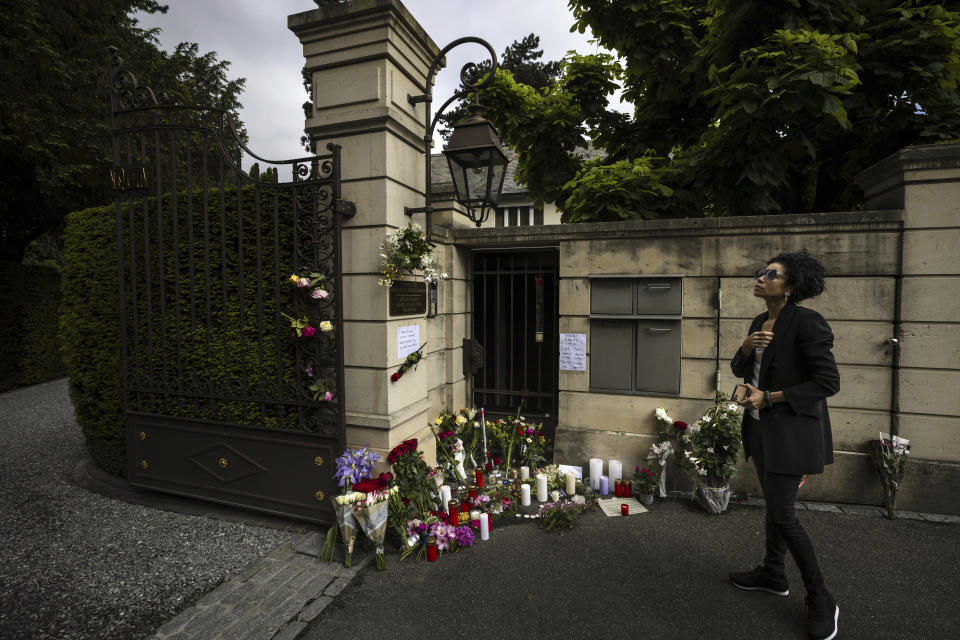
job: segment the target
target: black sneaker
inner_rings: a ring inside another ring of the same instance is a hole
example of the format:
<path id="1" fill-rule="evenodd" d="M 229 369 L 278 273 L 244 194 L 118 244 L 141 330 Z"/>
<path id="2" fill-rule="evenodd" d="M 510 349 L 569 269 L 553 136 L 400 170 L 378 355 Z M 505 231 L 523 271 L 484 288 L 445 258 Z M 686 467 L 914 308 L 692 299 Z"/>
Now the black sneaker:
<path id="1" fill-rule="evenodd" d="M 836 637 L 838 630 L 838 624 L 839 608 L 830 593 L 816 596 L 807 596 L 805 602 L 808 609 L 807 632 L 809 640 L 831 640 Z"/>
<path id="2" fill-rule="evenodd" d="M 789 596 L 788 583 L 785 576 L 776 576 L 763 566 L 759 566 L 750 572 L 730 573 L 730 579 L 733 585 L 741 589 L 750 590 L 759 590 L 780 596 Z"/>

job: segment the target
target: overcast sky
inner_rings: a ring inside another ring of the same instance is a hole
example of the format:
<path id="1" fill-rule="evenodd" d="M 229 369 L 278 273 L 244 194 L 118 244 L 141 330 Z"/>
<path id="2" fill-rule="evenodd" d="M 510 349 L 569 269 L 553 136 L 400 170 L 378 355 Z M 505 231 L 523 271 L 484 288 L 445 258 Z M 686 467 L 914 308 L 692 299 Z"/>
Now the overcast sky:
<path id="1" fill-rule="evenodd" d="M 298 157 L 304 153 L 299 144 L 304 122 L 301 105 L 307 98 L 301 79 L 301 69 L 304 63 L 302 49 L 296 37 L 287 27 L 287 15 L 317 9 L 313 0 L 164 0 L 170 8 L 167 14 L 139 15 L 143 26 L 161 28 L 160 41 L 163 49 L 172 50 L 180 41 L 197 42 L 202 53 L 215 51 L 220 59 L 231 61 L 229 77 L 245 77 L 247 81 L 241 100 L 243 106 L 241 116 L 249 133 L 251 149 L 259 155 L 276 160 Z M 545 59 L 560 59 L 569 49 L 584 53 L 594 53 L 599 49 L 588 42 L 590 35 L 569 32 L 574 20 L 564 0 L 402 0 L 411 13 L 440 48 L 462 36 L 477 36 L 490 42 L 499 56 L 509 44 L 531 33 L 538 34 Z M 439 72 L 434 92 L 436 108 L 453 93 L 459 81 L 459 70 L 466 62 L 483 60 L 487 51 L 479 45 L 462 45 L 449 54 L 447 67 Z"/>

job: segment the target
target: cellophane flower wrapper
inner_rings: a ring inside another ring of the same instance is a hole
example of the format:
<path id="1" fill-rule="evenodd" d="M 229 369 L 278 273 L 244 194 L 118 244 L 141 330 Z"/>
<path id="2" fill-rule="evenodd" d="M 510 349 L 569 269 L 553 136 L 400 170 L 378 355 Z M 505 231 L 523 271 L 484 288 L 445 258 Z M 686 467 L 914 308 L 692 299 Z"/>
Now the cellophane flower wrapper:
<path id="1" fill-rule="evenodd" d="M 354 515 L 362 531 L 376 546 L 377 567 L 380 572 L 385 569 L 384 552 L 384 542 L 387 528 L 389 501 L 383 500 L 369 505 L 361 506 L 355 510 Z"/>
<path id="2" fill-rule="evenodd" d="M 334 507 L 342 539 L 347 548 L 344 560 L 344 567 L 349 568 L 352 563 L 352 554 L 357 536 L 358 524 L 354 514 L 354 508 L 352 504 L 342 505 L 337 505 L 334 498 Z"/>

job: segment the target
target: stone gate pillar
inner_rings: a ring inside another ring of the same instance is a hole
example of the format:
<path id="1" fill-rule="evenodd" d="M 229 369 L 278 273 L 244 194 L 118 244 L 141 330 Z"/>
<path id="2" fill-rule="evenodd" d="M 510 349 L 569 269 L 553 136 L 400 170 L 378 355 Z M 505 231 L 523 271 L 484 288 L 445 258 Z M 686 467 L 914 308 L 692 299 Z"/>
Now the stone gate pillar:
<path id="1" fill-rule="evenodd" d="M 346 223 L 343 236 L 346 433 L 349 447 L 369 445 L 383 455 L 402 440 L 416 436 L 431 465 L 436 447 L 427 425 L 443 405 L 456 409 L 465 402 L 449 389 L 463 389 L 462 378 L 454 363 L 457 347 L 448 336 L 450 323 L 444 320 L 444 305 L 453 290 L 449 281 L 440 284 L 441 315 L 428 320 L 424 314 L 391 317 L 388 306 L 388 290 L 378 285 L 380 261 L 378 246 L 389 229 L 403 227 L 410 221 L 403 208 L 422 206 L 424 183 L 423 136 L 424 104 L 410 105 L 406 96 L 423 94 L 427 71 L 439 48 L 398 0 L 356 0 L 289 16 L 288 25 L 302 43 L 306 64 L 313 78 L 313 113 L 306 121 L 306 131 L 316 142 L 316 151 L 323 154 L 328 141 L 342 146 L 343 198 L 357 203 L 357 215 Z M 401 363 L 397 343 L 398 327 L 418 327 L 425 358 L 417 368 L 393 384 L 389 376 Z M 446 258 L 448 251 L 442 244 L 434 251 L 445 271 L 456 271 Z M 416 221 L 423 225 L 423 215 L 416 215 Z"/>

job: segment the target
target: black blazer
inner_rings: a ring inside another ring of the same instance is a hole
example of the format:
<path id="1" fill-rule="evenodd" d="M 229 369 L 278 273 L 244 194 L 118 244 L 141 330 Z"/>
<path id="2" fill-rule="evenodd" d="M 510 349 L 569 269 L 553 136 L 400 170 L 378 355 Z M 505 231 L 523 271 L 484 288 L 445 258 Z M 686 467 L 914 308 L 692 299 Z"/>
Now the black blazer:
<path id="1" fill-rule="evenodd" d="M 795 475 L 823 473 L 824 465 L 833 463 L 832 431 L 825 399 L 839 391 L 839 373 L 831 351 L 834 337 L 828 324 L 820 314 L 813 310 L 788 303 L 779 314 L 773 327 L 774 337 L 762 355 L 758 389 L 783 392 L 787 401 L 759 411 L 759 427 L 762 431 L 763 457 L 766 470 L 776 473 Z M 733 373 L 747 382 L 752 382 L 755 356 L 743 357 L 739 347 L 731 362 Z M 743 444 L 746 457 L 750 458 L 748 429 L 758 424 L 752 420 L 744 420 Z M 764 312 L 752 320 L 748 333 L 759 330 L 769 314 Z"/>

